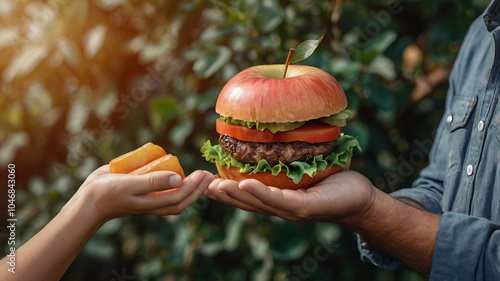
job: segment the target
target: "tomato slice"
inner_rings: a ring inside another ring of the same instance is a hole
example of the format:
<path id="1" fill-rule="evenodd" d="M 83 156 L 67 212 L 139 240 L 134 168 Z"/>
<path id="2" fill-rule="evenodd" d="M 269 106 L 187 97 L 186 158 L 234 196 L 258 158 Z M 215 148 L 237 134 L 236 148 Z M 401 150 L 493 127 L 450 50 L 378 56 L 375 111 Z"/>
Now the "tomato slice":
<path id="1" fill-rule="evenodd" d="M 267 129 L 261 131 L 254 128 L 250 128 L 241 125 L 229 124 L 220 119 L 216 119 L 216 131 L 222 135 L 227 135 L 243 141 L 258 142 L 289 142 L 300 141 L 312 143 L 326 142 L 334 140 L 341 136 L 339 127 L 317 122 L 308 122 L 303 126 L 291 131 L 273 133 Z"/>

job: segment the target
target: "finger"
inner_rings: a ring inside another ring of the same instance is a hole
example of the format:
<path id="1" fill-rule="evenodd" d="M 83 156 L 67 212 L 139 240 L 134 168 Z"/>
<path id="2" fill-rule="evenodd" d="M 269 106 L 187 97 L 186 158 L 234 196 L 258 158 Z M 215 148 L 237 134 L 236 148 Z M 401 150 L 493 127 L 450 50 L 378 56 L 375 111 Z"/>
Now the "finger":
<path id="1" fill-rule="evenodd" d="M 232 181 L 224 181 L 219 184 L 218 188 L 221 192 L 220 198 L 223 198 L 227 202 L 234 206 L 247 210 L 260 213 L 267 214 L 280 215 L 274 208 L 267 206 L 261 201 L 245 190 L 239 188 L 239 183 Z"/>
<path id="2" fill-rule="evenodd" d="M 281 189 L 274 187 L 265 185 L 257 180 L 250 179 L 241 182 L 239 187 L 252 195 L 266 205 L 283 210 L 288 210 L 292 208 L 292 206 L 296 206 L 303 203 L 303 190 L 297 190 Z"/>
<path id="3" fill-rule="evenodd" d="M 124 186 L 125 192 L 126 192 L 132 195 L 138 195 L 152 193 L 160 191 L 164 191 L 178 187 L 182 185 L 182 178 L 177 174 L 173 172 L 169 171 L 157 171 L 141 175 L 135 175 L 115 174 L 117 175 L 121 175 Z"/>
<path id="4" fill-rule="evenodd" d="M 306 191 L 302 189 L 300 190 L 282 189 L 267 186 L 256 180 L 251 179 L 240 182 L 239 188 L 254 196 L 253 197 L 264 205 L 273 209 L 280 214 L 287 214 L 286 217 L 293 216 L 297 216 L 304 210 L 309 207 L 309 201 L 310 194 Z"/>
<path id="5" fill-rule="evenodd" d="M 163 216 L 172 215 L 178 215 L 181 213 L 199 199 L 203 194 L 212 180 L 212 175 L 206 171 L 206 176 L 193 192 L 189 193 L 187 197 L 183 198 L 181 201 L 176 204 L 172 205 L 161 206 L 161 207 L 151 211 L 151 215 L 152 214 Z"/>
<path id="6" fill-rule="evenodd" d="M 181 187 L 173 189 L 149 193 L 137 196 L 137 203 L 141 206 L 146 206 L 149 210 L 153 210 L 170 206 L 178 205 L 184 200 L 191 195 L 194 201 L 201 196 L 201 195 L 212 180 L 212 176 L 210 173 L 202 171 L 197 171 L 186 177 Z M 181 204 L 181 208 L 185 208 L 189 205 L 185 206 Z M 195 192 L 198 188 L 199 192 Z"/>
<path id="7" fill-rule="evenodd" d="M 218 186 L 224 179 L 218 177 L 214 177 L 214 178 L 205 191 L 204 195 L 211 198 L 215 200 L 218 200 L 218 196 L 219 198 L 221 192 L 218 188 Z"/>
<path id="8" fill-rule="evenodd" d="M 247 211 L 256 212 L 267 214 L 269 214 L 269 212 L 254 207 L 234 199 L 229 196 L 224 189 L 231 188 L 231 186 L 237 189 L 238 183 L 234 181 L 230 180 L 224 180 L 220 178 L 216 178 L 218 179 L 213 180 L 205 192 L 205 195 L 213 199 L 225 204 L 242 209 Z"/>

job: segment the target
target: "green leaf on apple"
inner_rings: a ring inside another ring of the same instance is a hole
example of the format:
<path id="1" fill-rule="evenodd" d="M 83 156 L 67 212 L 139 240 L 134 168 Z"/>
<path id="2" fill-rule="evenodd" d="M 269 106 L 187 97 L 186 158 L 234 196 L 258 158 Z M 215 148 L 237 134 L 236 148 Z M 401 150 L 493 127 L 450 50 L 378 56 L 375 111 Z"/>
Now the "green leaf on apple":
<path id="1" fill-rule="evenodd" d="M 307 40 L 303 42 L 296 48 L 294 53 L 290 60 L 290 64 L 297 63 L 308 58 L 308 57 L 312 55 L 315 50 L 322 41 L 322 40 L 324 36 L 323 34 L 319 39 L 315 40 Z"/>

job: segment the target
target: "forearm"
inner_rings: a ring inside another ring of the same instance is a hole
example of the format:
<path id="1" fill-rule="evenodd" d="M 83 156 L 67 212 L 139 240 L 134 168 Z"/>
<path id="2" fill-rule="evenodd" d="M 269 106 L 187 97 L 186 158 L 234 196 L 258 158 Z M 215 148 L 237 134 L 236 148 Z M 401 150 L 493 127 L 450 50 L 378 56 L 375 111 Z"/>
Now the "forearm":
<path id="1" fill-rule="evenodd" d="M 0 279 L 4 280 L 59 280 L 70 265 L 87 242 L 103 223 L 98 218 L 91 206 L 83 200 L 81 200 L 76 197 L 69 201 L 57 216 L 38 233 L 16 251 L 17 260 L 15 273 L 8 272 L 4 260 L 0 265 Z"/>
<path id="2" fill-rule="evenodd" d="M 370 208 L 363 214 L 350 219 L 343 223 L 345 226 L 363 235 L 366 239 L 379 248 L 391 255 L 399 259 L 423 275 L 427 277 L 430 273 L 437 231 L 440 220 L 440 216 L 426 211 L 414 202 L 405 199 L 401 200 L 395 198 L 377 189 L 375 199 Z"/>

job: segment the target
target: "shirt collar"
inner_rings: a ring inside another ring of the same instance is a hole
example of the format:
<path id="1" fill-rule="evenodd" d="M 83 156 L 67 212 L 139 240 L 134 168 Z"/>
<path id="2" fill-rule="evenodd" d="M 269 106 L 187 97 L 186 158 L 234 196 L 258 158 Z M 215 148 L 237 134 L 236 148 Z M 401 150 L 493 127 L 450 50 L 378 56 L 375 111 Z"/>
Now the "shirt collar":
<path id="1" fill-rule="evenodd" d="M 490 3 L 490 4 L 486 11 L 485 15 L 483 17 L 485 23 L 489 32 L 493 31 L 495 29 L 499 26 L 500 26 L 500 2 L 499 0 L 495 0 Z"/>

